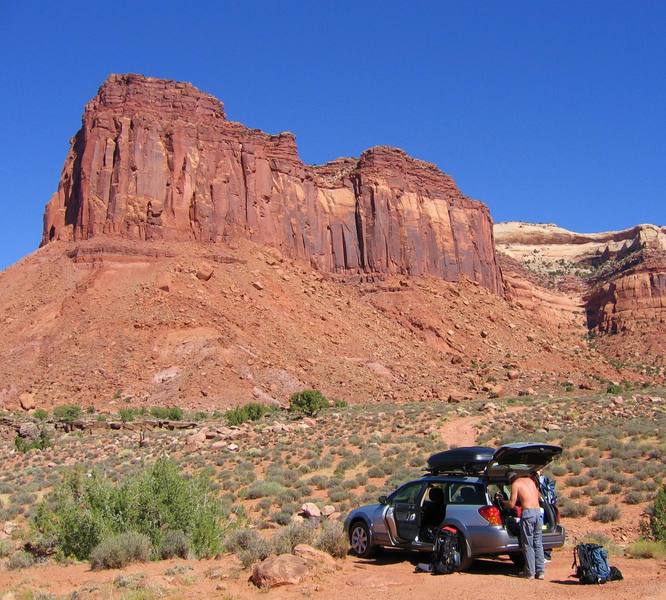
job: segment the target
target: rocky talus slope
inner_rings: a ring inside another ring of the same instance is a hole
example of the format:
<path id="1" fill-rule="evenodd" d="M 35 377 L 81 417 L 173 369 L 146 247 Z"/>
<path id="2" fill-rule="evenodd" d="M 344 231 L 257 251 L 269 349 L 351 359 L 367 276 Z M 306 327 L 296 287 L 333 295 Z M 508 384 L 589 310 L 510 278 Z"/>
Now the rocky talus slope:
<path id="1" fill-rule="evenodd" d="M 270 135 L 227 120 L 222 102 L 185 83 L 133 75 L 111 75 L 85 109 L 82 128 L 73 139 L 58 188 L 47 207 L 44 219 L 43 244 L 56 240 L 81 240 L 103 235 L 135 240 L 154 240 L 224 242 L 239 236 L 278 248 L 285 256 L 308 260 L 320 271 L 347 274 L 388 274 L 431 275 L 455 282 L 463 276 L 498 294 L 503 294 L 502 276 L 495 260 L 492 225 L 487 206 L 463 196 L 452 179 L 434 165 L 414 159 L 396 148 L 373 147 L 356 158 L 339 159 L 320 166 L 307 166 L 299 159 L 293 134 Z"/>
<path id="2" fill-rule="evenodd" d="M 0 356 L 0 407 L 49 406 L 71 402 L 102 407 L 169 405 L 206 409 L 221 408 L 249 401 L 284 402 L 293 391 L 312 386 L 351 403 L 454 400 L 560 389 L 565 381 L 601 389 L 600 379 L 617 377 L 617 373 L 584 339 L 584 328 L 556 315 L 543 316 L 531 308 L 498 296 L 474 282 L 449 283 L 439 278 L 387 276 L 384 281 L 344 283 L 302 261 L 285 258 L 279 251 L 242 239 L 225 247 L 197 242 L 145 242 L 96 238 L 87 241 L 50 243 L 0 274 Z"/>

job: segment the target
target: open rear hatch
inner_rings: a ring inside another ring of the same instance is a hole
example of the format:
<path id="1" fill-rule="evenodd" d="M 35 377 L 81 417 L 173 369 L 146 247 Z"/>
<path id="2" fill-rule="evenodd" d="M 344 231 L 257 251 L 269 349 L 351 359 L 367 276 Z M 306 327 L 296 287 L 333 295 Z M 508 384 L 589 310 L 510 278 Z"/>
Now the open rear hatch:
<path id="1" fill-rule="evenodd" d="M 527 474 L 540 470 L 556 458 L 562 453 L 562 448 L 554 445 L 539 443 L 515 443 L 502 446 L 496 451 L 486 467 L 486 474 L 493 479 L 504 477 L 509 470 L 514 471 L 520 474 Z"/>

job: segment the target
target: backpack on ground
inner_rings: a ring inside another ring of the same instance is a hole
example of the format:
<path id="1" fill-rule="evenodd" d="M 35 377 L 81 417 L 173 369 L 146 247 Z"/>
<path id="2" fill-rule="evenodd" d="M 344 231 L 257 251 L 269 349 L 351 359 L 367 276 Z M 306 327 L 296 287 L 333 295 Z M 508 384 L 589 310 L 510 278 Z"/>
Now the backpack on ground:
<path id="1" fill-rule="evenodd" d="M 574 561 L 571 568 L 575 568 L 575 576 L 584 584 L 601 584 L 605 583 L 611 579 L 611 570 L 608 564 L 608 558 L 607 551 L 601 546 L 597 544 L 579 544 L 574 549 Z M 621 578 L 621 573 L 616 569 Z"/>
<path id="2" fill-rule="evenodd" d="M 432 574 L 449 574 L 457 570 L 460 565 L 460 554 L 458 538 L 458 534 L 455 529 L 448 527 L 443 527 L 437 533 L 433 552 L 432 563 Z"/>

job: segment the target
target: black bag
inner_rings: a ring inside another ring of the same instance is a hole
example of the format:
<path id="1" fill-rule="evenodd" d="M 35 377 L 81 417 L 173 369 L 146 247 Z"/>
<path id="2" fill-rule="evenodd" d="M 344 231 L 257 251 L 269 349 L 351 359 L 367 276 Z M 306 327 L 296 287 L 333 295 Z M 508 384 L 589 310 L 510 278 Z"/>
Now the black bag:
<path id="1" fill-rule="evenodd" d="M 442 574 L 449 574 L 457 570 L 460 565 L 460 552 L 457 532 L 453 529 L 445 527 L 438 531 L 435 542 L 432 559 L 432 573 L 437 575 Z"/>
<path id="2" fill-rule="evenodd" d="M 579 544 L 574 549 L 574 560 L 571 568 L 576 568 L 575 575 L 583 584 L 601 584 L 605 583 L 611 579 L 611 570 L 608 564 L 607 556 L 607 552 L 602 546 L 595 544 Z"/>
<path id="3" fill-rule="evenodd" d="M 610 572 L 609 581 L 618 581 L 623 580 L 623 576 L 621 572 L 617 567 L 611 566 L 610 568 Z"/>

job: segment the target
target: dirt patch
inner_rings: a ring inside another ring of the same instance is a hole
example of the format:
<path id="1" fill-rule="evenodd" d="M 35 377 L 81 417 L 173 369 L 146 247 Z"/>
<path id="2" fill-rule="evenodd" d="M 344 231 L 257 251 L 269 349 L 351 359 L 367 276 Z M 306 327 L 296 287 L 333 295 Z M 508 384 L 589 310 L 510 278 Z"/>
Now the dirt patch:
<path id="1" fill-rule="evenodd" d="M 327 575 L 313 574 L 303 583 L 272 590 L 268 596 L 277 599 L 293 598 L 297 595 L 312 595 L 323 600 L 338 599 L 347 589 L 350 594 L 370 600 L 410 600 L 415 597 L 441 597 L 443 587 L 448 597 L 472 599 L 538 597 L 545 600 L 566 598 L 591 600 L 602 599 L 654 600 L 666 598 L 666 563 L 650 560 L 612 559 L 612 563 L 622 570 L 625 580 L 601 586 L 583 586 L 571 577 L 571 556 L 569 550 L 554 552 L 553 562 L 548 564 L 545 581 L 528 581 L 517 578 L 512 564 L 506 560 L 482 560 L 475 563 L 469 572 L 437 577 L 414 572 L 416 562 L 424 558 L 414 554 L 385 552 L 376 560 L 365 561 L 350 557 L 338 562 L 336 573 Z M 147 591 L 144 597 L 151 598 L 151 593 L 160 594 L 165 598 L 208 598 L 216 596 L 243 599 L 267 597 L 248 582 L 249 571 L 241 570 L 235 558 L 225 557 L 220 560 L 198 561 L 166 561 L 136 565 L 117 571 L 92 572 L 83 564 L 64 566 L 50 565 L 12 572 L 0 572 L 0 591 L 38 590 L 63 595 L 77 591 L 81 598 L 120 598 L 129 591 L 123 585 Z"/>
<path id="2" fill-rule="evenodd" d="M 477 415 L 453 419 L 447 422 L 440 428 L 439 432 L 442 439 L 445 442 L 451 447 L 455 447 L 472 446 L 476 445 L 477 427 L 480 423 L 482 418 Z"/>

